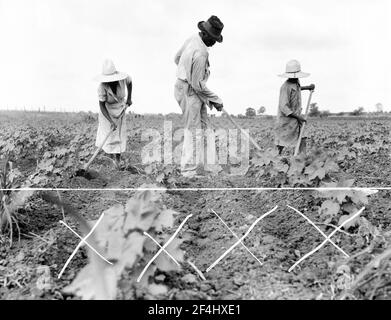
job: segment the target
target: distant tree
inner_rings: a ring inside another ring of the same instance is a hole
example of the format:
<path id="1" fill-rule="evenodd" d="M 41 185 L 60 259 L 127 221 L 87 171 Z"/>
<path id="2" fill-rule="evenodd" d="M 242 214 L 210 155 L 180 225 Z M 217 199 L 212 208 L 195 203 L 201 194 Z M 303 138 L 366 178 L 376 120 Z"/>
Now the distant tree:
<path id="1" fill-rule="evenodd" d="M 362 107 L 360 107 L 356 109 L 351 113 L 351 115 L 358 116 L 363 114 L 364 112 L 364 108 Z"/>
<path id="2" fill-rule="evenodd" d="M 263 115 L 261 114 L 265 113 L 266 109 L 264 106 L 261 106 L 258 110 L 258 112 L 257 110 L 258 115 Z"/>
<path id="3" fill-rule="evenodd" d="M 250 117 L 251 118 L 256 116 L 256 112 L 255 109 L 251 108 L 247 108 L 245 114 L 246 117 Z"/>
<path id="4" fill-rule="evenodd" d="M 308 115 L 311 117 L 316 117 L 320 116 L 321 113 L 317 104 L 318 103 L 311 103 L 310 105 L 310 109 Z"/>
<path id="5" fill-rule="evenodd" d="M 381 113 L 383 112 L 383 105 L 381 103 L 377 103 L 375 106 L 376 108 L 376 112 Z"/>
<path id="6" fill-rule="evenodd" d="M 320 112 L 320 117 L 322 118 L 330 116 L 330 114 L 331 114 L 329 110 L 325 110 Z"/>

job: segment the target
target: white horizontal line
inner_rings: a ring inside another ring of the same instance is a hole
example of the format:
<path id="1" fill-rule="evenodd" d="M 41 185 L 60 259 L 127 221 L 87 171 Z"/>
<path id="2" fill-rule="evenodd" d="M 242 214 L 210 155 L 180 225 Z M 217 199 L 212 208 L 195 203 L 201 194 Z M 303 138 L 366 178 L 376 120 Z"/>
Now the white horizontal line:
<path id="1" fill-rule="evenodd" d="M 153 191 L 215 191 L 269 191 L 298 190 L 309 191 L 313 190 L 324 191 L 330 191 L 367 190 L 391 190 L 391 187 L 346 187 L 324 188 L 320 187 L 316 188 L 305 187 L 301 188 L 288 187 L 276 188 L 248 187 L 248 188 L 233 187 L 231 188 L 3 188 L 0 189 L 2 191 L 144 191 L 148 190 Z"/>

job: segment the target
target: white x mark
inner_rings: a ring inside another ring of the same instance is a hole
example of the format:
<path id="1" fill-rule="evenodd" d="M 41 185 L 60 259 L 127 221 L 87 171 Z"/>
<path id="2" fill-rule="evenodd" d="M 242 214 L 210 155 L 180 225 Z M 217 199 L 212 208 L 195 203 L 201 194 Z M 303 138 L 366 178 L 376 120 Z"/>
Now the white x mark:
<path id="1" fill-rule="evenodd" d="M 329 242 L 331 237 L 337 232 L 346 224 L 354 219 L 361 214 L 365 207 L 363 207 L 355 214 L 353 216 L 346 220 L 332 232 L 326 238 L 323 242 L 310 252 L 305 255 L 291 267 L 288 271 L 290 272 L 300 263 L 307 258 L 313 254 L 326 244 L 328 242 Z"/>
<path id="2" fill-rule="evenodd" d="M 205 271 L 208 272 L 213 268 L 230 252 L 245 239 L 258 222 L 262 220 L 264 218 L 269 215 L 273 212 L 279 207 L 277 206 L 276 205 L 273 209 L 263 215 L 259 218 L 253 223 L 245 234 L 236 242 L 222 255 Z"/>
<path id="3" fill-rule="evenodd" d="M 180 265 L 176 259 L 167 251 L 160 245 L 158 241 L 157 241 L 150 235 L 146 232 L 144 230 L 144 235 L 148 236 L 157 246 L 163 250 L 163 252 L 165 252 L 178 266 Z"/>
<path id="4" fill-rule="evenodd" d="M 176 236 L 179 232 L 188 219 L 192 217 L 192 214 L 191 214 L 187 216 L 175 232 L 163 246 L 162 248 L 159 243 L 160 250 L 159 248 L 159 250 L 152 258 L 145 267 L 139 276 L 137 280 L 139 283 L 142 277 L 145 273 L 149 267 L 153 262 L 159 255 L 160 253 L 164 251 L 167 253 L 168 253 L 165 249 L 171 242 Z"/>
<path id="5" fill-rule="evenodd" d="M 287 206 L 296 212 L 304 218 L 320 233 L 324 236 L 324 238 L 328 239 L 328 241 L 335 247 L 340 251 L 347 257 L 349 257 L 349 255 L 341 248 L 337 245 L 330 239 L 329 240 L 326 234 L 317 226 L 307 217 L 302 213 L 296 209 L 288 205 Z"/>
<path id="6" fill-rule="evenodd" d="M 211 210 L 220 220 L 237 239 L 240 240 L 240 239 L 233 231 L 224 221 L 212 208 Z M 262 266 L 262 262 L 251 252 L 245 244 L 242 241 L 240 242 L 245 249 L 258 261 L 261 266 Z"/>
<path id="7" fill-rule="evenodd" d="M 78 250 L 83 244 L 84 243 L 99 256 L 105 261 L 110 264 L 113 264 L 106 259 L 89 244 L 86 240 L 93 232 L 96 228 L 104 216 L 103 212 L 101 216 L 96 223 L 91 229 L 89 233 L 83 238 L 78 234 L 69 226 L 63 221 L 61 219 L 60 222 L 61 223 L 74 233 L 77 237 L 81 239 L 81 240 L 71 255 L 66 262 L 61 271 L 58 277 L 60 279 L 63 273 L 70 262 Z"/>

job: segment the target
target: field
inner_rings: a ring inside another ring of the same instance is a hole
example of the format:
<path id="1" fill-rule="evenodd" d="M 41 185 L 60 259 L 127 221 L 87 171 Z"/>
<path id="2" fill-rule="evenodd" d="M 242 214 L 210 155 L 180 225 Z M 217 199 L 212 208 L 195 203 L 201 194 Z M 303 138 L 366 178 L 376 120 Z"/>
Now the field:
<path id="1" fill-rule="evenodd" d="M 221 173 L 200 179 L 188 179 L 180 176 L 177 164 L 144 164 L 141 156 L 143 148 L 151 141 L 142 141 L 146 129 L 153 129 L 163 134 L 164 123 L 172 125 L 172 132 L 181 127 L 180 117 L 147 116 L 139 117 L 128 115 L 128 147 L 124 157 L 124 170 L 118 171 L 112 161 L 101 152 L 91 167 L 92 179 L 74 175 L 75 171 L 88 161 L 95 150 L 96 116 L 91 114 L 0 112 L 0 162 L 1 166 L 0 239 L 0 299 L 228 299 L 389 299 L 391 295 L 391 210 L 391 169 L 389 165 L 391 146 L 391 125 L 388 118 L 364 119 L 347 118 L 309 119 L 307 129 L 307 152 L 295 158 L 286 153 L 279 157 L 273 148 L 273 119 L 235 119 L 242 127 L 247 129 L 264 151 L 259 153 L 251 147 L 248 168 L 240 174 L 234 174 L 240 163 L 228 162 Z M 80 241 L 60 220 L 84 236 L 104 211 L 105 215 L 89 243 L 113 264 L 106 263 L 86 246 L 81 247 L 59 278 L 63 267 Z M 141 272 L 160 247 L 145 234 L 151 235 L 162 247 L 186 218 L 186 222 L 170 245 L 161 253 L 138 282 Z M 214 128 L 234 128 L 227 118 L 211 118 Z M 333 231 L 332 240 L 307 257 Z M 238 244 L 218 262 L 214 264 L 233 244 Z M 17 191 L 18 188 L 35 188 L 34 191 Z M 258 219 L 277 206 L 275 210 L 261 220 Z M 321 191 L 310 189 L 321 187 L 330 189 Z M 354 190 L 350 187 L 375 188 Z M 237 240 L 247 233 L 240 244 Z M 174 139 L 173 148 L 180 143 Z M 301 262 L 291 269 L 302 258 Z"/>

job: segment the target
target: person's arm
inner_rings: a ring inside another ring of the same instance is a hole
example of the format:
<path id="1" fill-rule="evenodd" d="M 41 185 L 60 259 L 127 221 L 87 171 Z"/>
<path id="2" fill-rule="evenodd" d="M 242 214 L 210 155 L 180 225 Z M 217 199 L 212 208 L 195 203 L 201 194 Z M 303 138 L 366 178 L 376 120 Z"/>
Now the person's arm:
<path id="1" fill-rule="evenodd" d="M 106 90 L 102 84 L 100 84 L 98 88 L 98 92 L 99 102 L 100 109 L 104 117 L 110 122 L 112 130 L 115 130 L 116 126 L 116 125 L 112 119 L 111 118 L 105 104 L 107 100 L 107 94 Z"/>
<path id="2" fill-rule="evenodd" d="M 219 111 L 223 108 L 223 103 L 221 99 L 206 86 L 206 77 L 205 73 L 206 71 L 207 57 L 204 55 L 199 55 L 194 58 L 192 68 L 192 72 L 190 82 L 191 87 L 192 87 L 200 98 L 209 104 L 209 103 L 216 107 Z"/>
<path id="3" fill-rule="evenodd" d="M 288 117 L 294 118 L 301 124 L 304 122 L 306 122 L 306 119 L 303 119 L 305 118 L 299 115 L 296 115 L 292 113 L 293 114 L 288 115 Z"/>
<path id="4" fill-rule="evenodd" d="M 175 64 L 178 65 L 179 63 L 180 58 L 183 52 L 185 47 L 188 43 L 188 40 L 185 41 L 185 42 L 176 54 L 174 60 Z"/>
<path id="5" fill-rule="evenodd" d="M 307 121 L 302 117 L 294 114 L 291 107 L 290 90 L 292 89 L 290 89 L 285 86 L 283 86 L 280 91 L 279 106 L 280 111 L 287 117 L 293 118 L 297 120 L 301 126 L 303 122 Z"/>
<path id="6" fill-rule="evenodd" d="M 178 51 L 175 56 L 174 61 L 176 65 L 178 65 L 182 52 L 182 47 L 181 50 Z"/>
<path id="7" fill-rule="evenodd" d="M 132 104 L 132 81 L 130 77 L 129 76 L 126 80 L 127 91 L 128 93 L 127 100 L 126 104 L 129 106 L 133 105 Z"/>
<path id="8" fill-rule="evenodd" d="M 302 86 L 299 88 L 303 91 L 304 90 L 308 90 L 313 91 L 315 90 L 315 86 L 316 85 L 312 84 L 308 86 Z"/>

